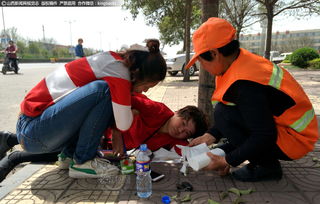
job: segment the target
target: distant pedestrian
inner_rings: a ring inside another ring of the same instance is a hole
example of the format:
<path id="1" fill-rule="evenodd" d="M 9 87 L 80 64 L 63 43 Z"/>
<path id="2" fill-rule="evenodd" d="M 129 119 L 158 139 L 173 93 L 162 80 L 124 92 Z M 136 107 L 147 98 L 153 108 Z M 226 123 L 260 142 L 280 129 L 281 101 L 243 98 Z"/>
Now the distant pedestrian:
<path id="1" fill-rule="evenodd" d="M 75 48 L 75 53 L 76 59 L 81 58 L 85 56 L 83 49 L 82 42 L 83 44 L 83 40 L 84 39 L 80 38 L 78 39 L 78 43 L 76 47 Z"/>

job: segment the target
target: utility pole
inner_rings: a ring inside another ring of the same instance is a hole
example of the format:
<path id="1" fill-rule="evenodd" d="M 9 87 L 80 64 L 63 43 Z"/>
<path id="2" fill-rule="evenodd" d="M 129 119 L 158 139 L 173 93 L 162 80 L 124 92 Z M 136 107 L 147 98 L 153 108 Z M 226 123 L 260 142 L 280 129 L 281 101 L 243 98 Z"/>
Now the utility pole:
<path id="1" fill-rule="evenodd" d="M 102 53 L 102 32 L 100 30 L 99 34 L 100 40 L 100 50 Z"/>
<path id="2" fill-rule="evenodd" d="M 70 46 L 72 47 L 73 42 L 72 44 L 73 41 L 72 38 L 72 30 L 71 26 L 72 28 L 72 23 L 76 21 L 74 20 L 70 20 L 68 21 L 64 21 L 68 23 L 69 23 L 70 35 Z"/>
<path id="3" fill-rule="evenodd" d="M 44 25 L 42 25 L 43 35 L 43 42 L 45 42 L 45 30 Z"/>
<path id="4" fill-rule="evenodd" d="M 4 14 L 3 7 L 1 7 L 2 9 L 2 13 L 3 27 L 4 32 L 6 35 L 5 23 Z"/>

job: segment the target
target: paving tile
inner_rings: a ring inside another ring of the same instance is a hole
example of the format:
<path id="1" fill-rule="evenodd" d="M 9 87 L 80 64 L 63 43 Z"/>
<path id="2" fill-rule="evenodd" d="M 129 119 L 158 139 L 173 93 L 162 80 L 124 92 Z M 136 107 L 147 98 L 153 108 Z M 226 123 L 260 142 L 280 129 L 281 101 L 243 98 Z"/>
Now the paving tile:
<path id="1" fill-rule="evenodd" d="M 275 192 L 258 192 L 260 191 L 252 192 L 251 194 L 239 196 L 235 194 L 231 193 L 227 193 L 227 195 L 224 199 L 221 195 L 221 192 L 217 192 L 213 191 L 213 192 L 208 191 L 207 193 L 205 192 L 200 193 L 196 192 L 185 192 L 181 193 L 180 198 L 182 198 L 190 194 L 191 200 L 189 203 L 201 203 L 206 204 L 208 203 L 208 199 L 210 199 L 217 202 L 227 204 L 225 203 L 229 203 L 232 204 L 237 202 L 235 201 L 240 199 L 246 203 L 251 204 L 264 204 L 268 203 L 277 204 L 295 203 L 298 204 L 309 203 L 307 199 L 306 199 L 301 195 L 294 192 L 287 192 L 283 193 Z"/>
<path id="2" fill-rule="evenodd" d="M 85 190 L 85 189 L 94 190 L 109 190 L 111 191 L 118 190 L 122 189 L 125 183 L 127 175 L 119 175 L 117 176 L 108 177 L 101 179 L 74 179 L 74 182 L 70 185 L 69 189 L 76 190 L 80 189 Z"/>
<path id="3" fill-rule="evenodd" d="M 0 202 L 0 204 L 7 204 L 12 203 L 25 204 L 30 203 L 37 204 L 41 204 L 54 203 L 58 198 L 58 197 L 62 195 L 63 191 L 61 190 L 21 190 L 17 189 L 12 192 L 7 196 L 3 198 Z"/>
<path id="4" fill-rule="evenodd" d="M 56 189 L 54 190 L 66 189 L 70 183 L 72 183 L 74 179 L 70 178 L 68 175 L 68 171 L 66 170 L 61 170 L 56 167 L 58 166 L 52 165 L 48 165 L 43 168 L 33 175 L 18 187 L 17 189 Z"/>
<path id="5" fill-rule="evenodd" d="M 186 176 L 181 177 L 180 181 L 182 182 L 185 181 L 189 182 L 193 187 L 195 192 L 196 191 L 222 191 L 229 188 L 234 186 L 229 176 L 222 177 L 217 174 L 216 172 L 204 171 L 200 171 L 196 172 L 190 169 L 189 170 L 189 174 L 185 177 Z"/>
<path id="6" fill-rule="evenodd" d="M 177 192 L 167 191 L 157 191 L 153 190 L 152 195 L 148 198 L 140 198 L 136 195 L 136 191 L 128 191 L 120 193 L 118 201 L 118 204 L 140 203 L 147 204 L 161 204 L 162 202 L 161 200 L 164 195 L 166 195 L 172 197 L 177 195 Z M 172 200 L 171 204 L 173 204 L 177 203 L 176 201 Z"/>
<path id="7" fill-rule="evenodd" d="M 292 161 L 281 161 L 282 168 L 283 167 L 300 167 L 304 168 L 308 167 L 319 168 L 320 171 L 320 151 L 315 151 L 317 152 L 311 152 L 309 153 L 304 157 L 300 159 Z"/>
<path id="8" fill-rule="evenodd" d="M 310 202 L 310 203 L 315 204 L 319 204 L 320 202 L 320 191 L 319 193 L 320 189 L 318 192 L 305 192 L 304 194 L 306 197 Z"/>
<path id="9" fill-rule="evenodd" d="M 285 171 L 285 177 L 298 189 L 302 191 L 313 191 L 320 192 L 320 172 L 318 168 L 310 169 L 312 168 L 286 168 Z"/>
<path id="10" fill-rule="evenodd" d="M 252 204 L 264 204 L 268 203 L 275 204 L 308 204 L 309 202 L 301 195 L 295 192 L 280 192 L 282 193 L 276 192 L 261 192 L 257 191 L 252 193 L 248 195 L 243 195 L 240 197 L 245 203 Z M 239 200 L 239 196 L 235 195 L 231 195 L 231 199 L 234 203 L 238 198 Z M 224 201 L 224 199 L 222 203 L 226 203 Z"/>
<path id="11" fill-rule="evenodd" d="M 63 194 L 56 202 L 57 203 L 106 203 L 115 203 L 118 197 L 118 192 L 116 193 L 111 191 L 105 190 L 69 190 Z"/>

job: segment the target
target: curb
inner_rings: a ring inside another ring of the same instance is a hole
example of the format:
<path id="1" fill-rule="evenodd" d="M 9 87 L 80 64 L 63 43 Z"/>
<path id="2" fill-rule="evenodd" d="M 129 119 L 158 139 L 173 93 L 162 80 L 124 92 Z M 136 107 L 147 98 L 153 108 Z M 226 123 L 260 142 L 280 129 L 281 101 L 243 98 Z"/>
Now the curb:
<path id="1" fill-rule="evenodd" d="M 15 189 L 20 185 L 27 179 L 39 170 L 45 166 L 47 165 L 45 164 L 28 164 L 19 170 L 13 175 L 12 175 L 6 179 L 1 183 L 0 184 L 0 200 L 6 196 L 9 193 Z"/>

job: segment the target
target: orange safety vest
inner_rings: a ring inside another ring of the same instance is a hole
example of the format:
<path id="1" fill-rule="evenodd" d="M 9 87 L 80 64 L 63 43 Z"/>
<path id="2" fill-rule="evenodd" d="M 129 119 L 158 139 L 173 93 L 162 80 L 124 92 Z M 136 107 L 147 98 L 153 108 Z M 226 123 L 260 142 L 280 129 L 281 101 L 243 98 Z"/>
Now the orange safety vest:
<path id="1" fill-rule="evenodd" d="M 311 103 L 308 97 L 298 83 L 290 74 L 287 70 L 274 64 L 269 61 L 246 50 L 241 48 L 240 53 L 238 57 L 224 74 L 216 77 L 216 88 L 212 96 L 212 103 L 222 102 L 227 105 L 237 105 L 223 100 L 223 96 L 231 85 L 238 80 L 249 80 L 264 85 L 271 86 L 281 91 L 293 99 L 296 104 L 288 109 L 278 117 L 274 116 L 275 121 L 278 134 L 277 140 L 277 144 L 286 155 L 292 159 L 299 159 L 314 149 L 314 145 L 318 139 L 318 126 L 316 117 Z"/>

